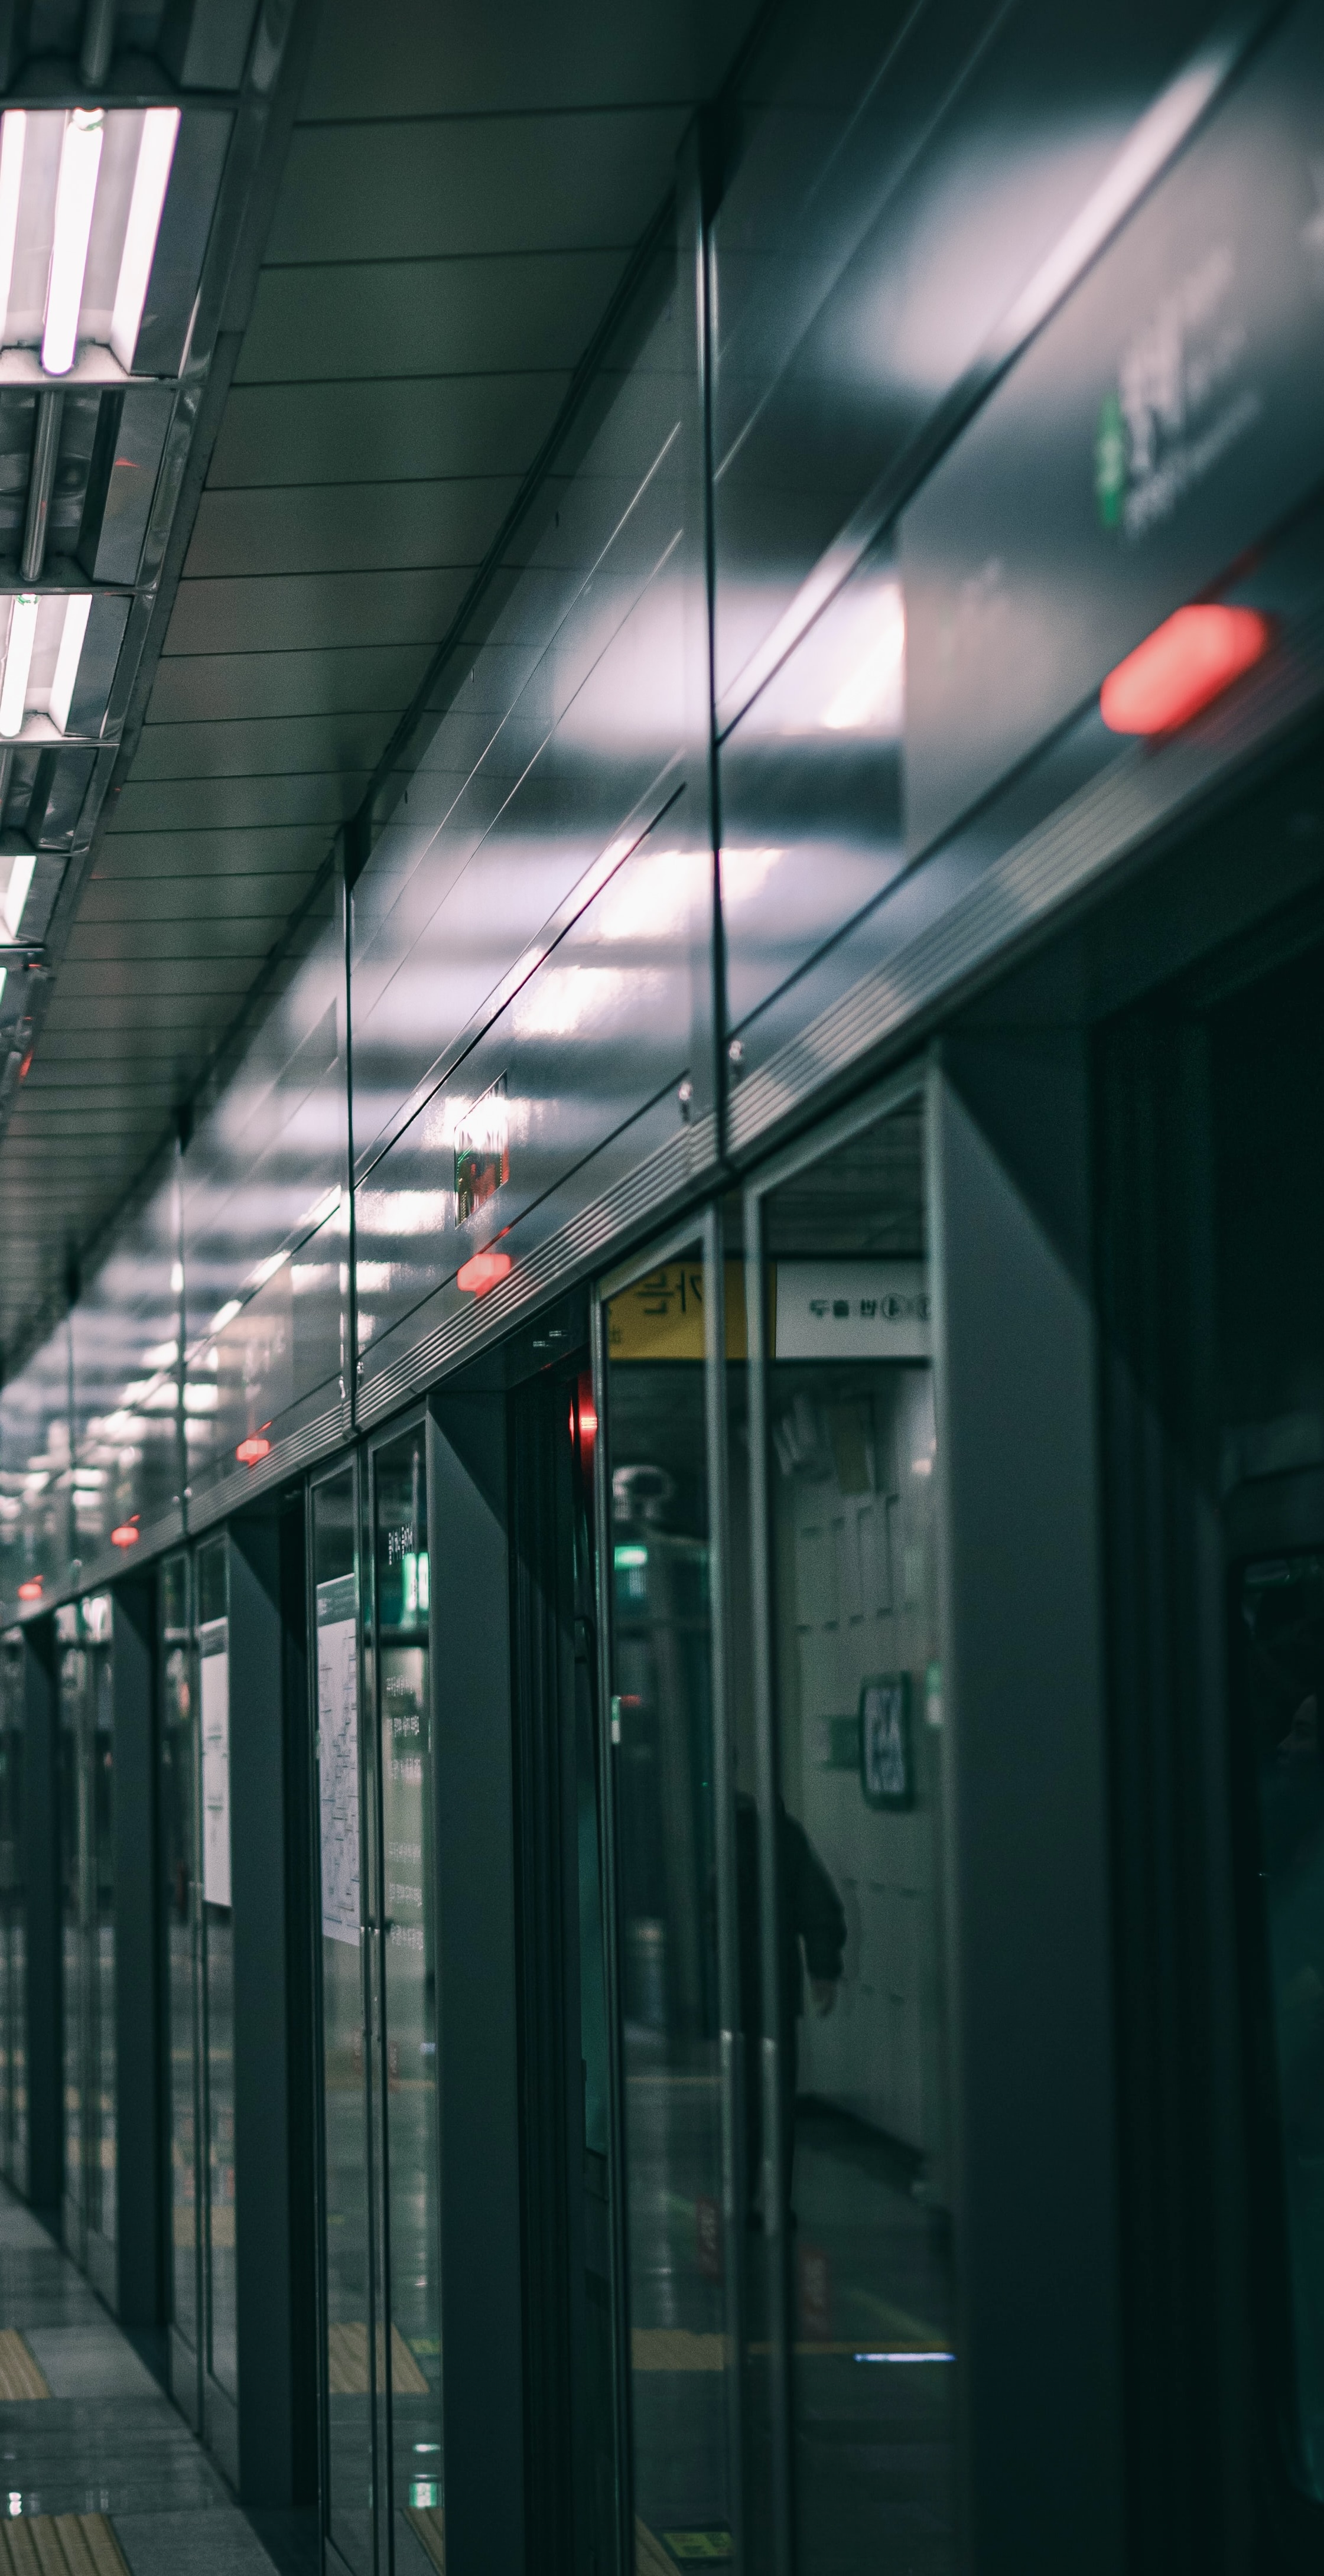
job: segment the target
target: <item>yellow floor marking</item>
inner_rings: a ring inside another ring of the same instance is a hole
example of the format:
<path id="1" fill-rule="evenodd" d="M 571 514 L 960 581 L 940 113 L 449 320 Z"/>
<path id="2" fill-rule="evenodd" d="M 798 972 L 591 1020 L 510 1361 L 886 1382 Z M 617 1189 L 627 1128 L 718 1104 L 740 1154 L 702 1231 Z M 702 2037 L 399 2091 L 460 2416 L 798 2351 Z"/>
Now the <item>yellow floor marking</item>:
<path id="1" fill-rule="evenodd" d="M 3 2576 L 130 2576 L 109 2519 L 101 2513 L 69 2514 L 22 2517 L 0 2520 L 0 2571 Z"/>
<path id="2" fill-rule="evenodd" d="M 335 2395 L 367 2395 L 369 2388 L 367 2323 L 361 2321 L 333 2324 L 327 2329 L 328 2391 Z M 429 2383 L 396 2326 L 391 2327 L 391 2375 L 395 2394 L 416 2396 L 429 2394 Z"/>
<path id="3" fill-rule="evenodd" d="M 730 2350 L 729 2339 L 720 2334 L 679 2329 L 651 2329 L 636 2327 L 632 2330 L 632 2364 L 635 2371 L 720 2371 L 727 2367 Z"/>
<path id="4" fill-rule="evenodd" d="M 445 2569 L 444 2508 L 426 2508 L 408 2507 L 406 2511 L 408 2520 L 434 2564 L 443 2576 Z"/>
<path id="5" fill-rule="evenodd" d="M 49 2399 L 52 2392 L 18 2329 L 0 2329 L 0 2401 Z"/>

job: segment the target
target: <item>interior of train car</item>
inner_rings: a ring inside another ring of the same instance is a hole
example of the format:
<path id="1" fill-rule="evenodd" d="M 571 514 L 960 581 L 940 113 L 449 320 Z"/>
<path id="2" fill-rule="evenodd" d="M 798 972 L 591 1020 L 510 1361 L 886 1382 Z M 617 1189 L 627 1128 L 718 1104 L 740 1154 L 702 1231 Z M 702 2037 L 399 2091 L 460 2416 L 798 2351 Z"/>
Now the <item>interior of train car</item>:
<path id="1" fill-rule="evenodd" d="M 581 2576 L 1308 2576 L 1324 2543 L 1324 25 L 1307 0 L 1125 0 L 1099 20 L 1037 0 L 722 0 L 711 10 L 313 0 L 36 0 L 0 19 L 0 2439 L 0 2551 L 26 2576 Z"/>

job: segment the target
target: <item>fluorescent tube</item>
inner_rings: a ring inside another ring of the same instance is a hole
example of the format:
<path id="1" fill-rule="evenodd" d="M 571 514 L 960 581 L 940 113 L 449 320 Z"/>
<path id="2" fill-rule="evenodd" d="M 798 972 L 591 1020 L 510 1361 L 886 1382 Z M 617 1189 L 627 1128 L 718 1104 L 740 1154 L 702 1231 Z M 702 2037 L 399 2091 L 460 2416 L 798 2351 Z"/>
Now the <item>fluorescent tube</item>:
<path id="1" fill-rule="evenodd" d="M 178 108 L 151 108 L 145 113 L 110 332 L 110 349 L 127 372 L 131 370 L 145 302 L 180 121 Z"/>
<path id="2" fill-rule="evenodd" d="M 0 737 L 12 738 L 20 732 L 23 722 L 27 687 L 34 643 L 38 606 L 36 594 L 19 594 L 13 600 L 3 675 L 0 685 Z"/>
<path id="3" fill-rule="evenodd" d="M 53 244 L 42 348 L 42 368 L 50 375 L 67 374 L 74 359 L 83 287 L 104 132 L 104 111 L 75 109 L 68 114 L 63 139 L 57 188 Z"/>
<path id="4" fill-rule="evenodd" d="M 67 732 L 70 704 L 75 684 L 91 606 L 91 594 L 72 594 L 68 597 L 49 701 L 49 712 L 52 722 L 61 733 Z"/>
<path id="5" fill-rule="evenodd" d="M 23 912 L 35 869 L 35 855 L 20 855 L 12 861 L 9 882 L 4 901 L 4 925 L 11 939 L 18 936 Z"/>
<path id="6" fill-rule="evenodd" d="M 26 116 L 23 110 L 4 111 L 0 126 L 0 339 L 4 336 L 11 288 L 26 133 Z"/>
<path id="7" fill-rule="evenodd" d="M 7 978 L 7 969 L 0 966 L 0 997 L 3 996 L 4 989 Z"/>

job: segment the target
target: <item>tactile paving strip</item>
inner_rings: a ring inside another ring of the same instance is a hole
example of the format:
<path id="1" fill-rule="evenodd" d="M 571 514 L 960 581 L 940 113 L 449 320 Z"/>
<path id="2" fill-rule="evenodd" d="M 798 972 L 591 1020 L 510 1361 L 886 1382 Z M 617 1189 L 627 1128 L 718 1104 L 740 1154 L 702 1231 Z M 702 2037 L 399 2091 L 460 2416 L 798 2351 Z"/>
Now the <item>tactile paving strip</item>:
<path id="1" fill-rule="evenodd" d="M 50 2399 L 51 2390 L 18 2329 L 0 2329 L 0 2401 Z"/>
<path id="2" fill-rule="evenodd" d="M 0 2576 L 130 2576 L 108 2517 L 99 2513 L 49 2515 L 0 2519 Z"/>

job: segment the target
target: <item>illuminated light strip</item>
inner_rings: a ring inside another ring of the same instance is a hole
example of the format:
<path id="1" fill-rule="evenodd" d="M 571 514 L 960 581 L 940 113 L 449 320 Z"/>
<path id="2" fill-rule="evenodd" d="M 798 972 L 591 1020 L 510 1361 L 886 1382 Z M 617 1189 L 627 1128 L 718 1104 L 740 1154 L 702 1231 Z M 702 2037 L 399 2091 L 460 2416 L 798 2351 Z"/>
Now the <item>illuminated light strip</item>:
<path id="1" fill-rule="evenodd" d="M 13 739 L 22 729 L 39 602 L 36 595 L 23 593 L 13 598 L 2 680 L 0 684 L 0 737 Z"/>
<path id="2" fill-rule="evenodd" d="M 75 109 L 69 112 L 63 138 L 56 198 L 54 234 L 41 355 L 43 370 L 50 375 L 65 375 L 73 363 L 104 134 L 104 112 L 99 109 Z"/>
<path id="3" fill-rule="evenodd" d="M 50 694 L 49 711 L 52 722 L 62 734 L 67 732 L 70 708 L 92 603 L 90 594 L 74 593 L 68 599 Z"/>
<path id="4" fill-rule="evenodd" d="M 26 134 L 26 116 L 23 110 L 5 110 L 0 126 L 0 338 L 7 318 L 12 279 Z"/>
<path id="5" fill-rule="evenodd" d="M 145 113 L 110 332 L 110 349 L 127 372 L 132 368 L 180 123 L 180 111 L 175 108 L 151 108 Z"/>
<path id="6" fill-rule="evenodd" d="M 1179 608 L 1111 671 L 1101 686 L 1099 704 L 1102 721 L 1111 732 L 1133 736 L 1149 736 L 1174 731 L 1197 715 L 1262 658 L 1271 641 L 1271 622 L 1256 610 L 1204 602 Z"/>
<path id="7" fill-rule="evenodd" d="M 853 2356 L 857 2363 L 903 2365 L 954 2363 L 956 2356 L 950 2351 L 880 2351 L 876 2352 L 858 2352 Z"/>

